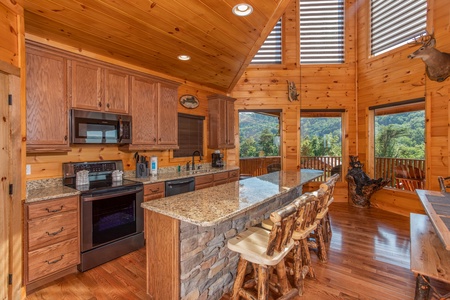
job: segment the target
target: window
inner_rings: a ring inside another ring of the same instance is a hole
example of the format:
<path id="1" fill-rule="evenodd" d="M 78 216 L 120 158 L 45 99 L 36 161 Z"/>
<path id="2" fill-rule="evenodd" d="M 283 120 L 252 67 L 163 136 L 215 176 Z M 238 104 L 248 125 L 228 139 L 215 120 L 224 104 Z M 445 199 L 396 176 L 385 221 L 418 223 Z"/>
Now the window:
<path id="1" fill-rule="evenodd" d="M 278 164 L 281 169 L 280 142 L 280 117 L 281 111 L 277 110 L 257 110 L 253 111 L 239 111 L 239 133 L 240 147 L 239 151 L 240 159 L 240 173 L 247 175 L 256 176 L 268 173 L 268 165 Z"/>
<path id="2" fill-rule="evenodd" d="M 373 110 L 374 120 L 374 137 L 375 161 L 374 163 L 375 177 L 380 178 L 391 179 L 391 187 L 407 190 L 415 190 L 408 184 L 411 183 L 423 186 L 425 178 L 424 174 L 425 170 L 425 106 L 424 99 L 416 99 L 398 103 L 371 107 L 368 109 Z M 409 179 L 413 180 L 408 183 Z"/>
<path id="3" fill-rule="evenodd" d="M 305 64 L 338 64 L 344 62 L 344 0 L 300 0 L 300 63 Z"/>
<path id="4" fill-rule="evenodd" d="M 377 55 L 383 53 L 397 47 L 405 44 L 412 39 L 425 33 L 426 27 L 427 0 L 410 0 L 406 1 L 388 0 L 371 0 L 371 55 Z"/>
<path id="5" fill-rule="evenodd" d="M 179 149 L 173 151 L 173 157 L 190 157 L 194 151 L 198 150 L 203 156 L 203 122 L 206 117 L 178 113 L 178 141 Z"/>
<path id="6" fill-rule="evenodd" d="M 282 60 L 282 51 L 281 47 L 282 41 L 282 34 L 281 36 L 282 28 L 281 18 L 277 23 L 257 53 L 252 60 L 250 64 L 281 64 Z"/>
<path id="7" fill-rule="evenodd" d="M 341 175 L 340 180 L 342 180 L 342 118 L 343 110 L 301 110 L 300 118 L 301 146 L 301 168 L 323 170 L 325 174 L 316 180 L 319 181 L 325 181 L 327 177 L 337 173 Z"/>

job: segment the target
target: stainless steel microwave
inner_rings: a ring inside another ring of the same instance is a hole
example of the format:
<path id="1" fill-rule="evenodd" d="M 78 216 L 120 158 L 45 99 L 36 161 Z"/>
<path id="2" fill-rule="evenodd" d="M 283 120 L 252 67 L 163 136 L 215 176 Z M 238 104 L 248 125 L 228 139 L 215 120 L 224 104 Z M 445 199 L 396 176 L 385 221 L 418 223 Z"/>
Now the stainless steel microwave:
<path id="1" fill-rule="evenodd" d="M 94 112 L 84 111 L 72 109 L 70 113 L 70 137 L 71 143 L 78 144 L 124 144 L 131 143 L 131 116 L 108 113 Z"/>

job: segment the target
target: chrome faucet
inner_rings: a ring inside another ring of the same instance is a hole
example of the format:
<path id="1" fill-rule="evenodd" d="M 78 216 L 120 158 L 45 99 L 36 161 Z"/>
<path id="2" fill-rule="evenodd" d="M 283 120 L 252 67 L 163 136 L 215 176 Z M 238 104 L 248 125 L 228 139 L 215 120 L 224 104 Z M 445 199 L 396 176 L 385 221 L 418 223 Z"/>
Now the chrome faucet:
<path id="1" fill-rule="evenodd" d="M 194 158 L 196 153 L 198 153 L 200 162 L 202 160 L 202 156 L 200 152 L 200 151 L 197 150 L 193 152 L 192 157 L 192 170 L 195 170 L 195 163 Z"/>

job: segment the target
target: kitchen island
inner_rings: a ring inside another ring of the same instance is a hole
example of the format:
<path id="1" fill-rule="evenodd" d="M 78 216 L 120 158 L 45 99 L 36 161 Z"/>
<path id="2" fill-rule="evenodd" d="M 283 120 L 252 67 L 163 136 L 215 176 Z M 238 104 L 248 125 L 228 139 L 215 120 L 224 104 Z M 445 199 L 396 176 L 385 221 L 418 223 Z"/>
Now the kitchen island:
<path id="1" fill-rule="evenodd" d="M 236 273 L 238 255 L 228 249 L 226 245 L 228 240 L 249 227 L 257 224 L 269 216 L 271 212 L 291 201 L 302 194 L 302 185 L 322 175 L 323 171 L 313 170 L 301 170 L 299 171 L 281 171 L 201 190 L 143 203 L 142 206 L 145 210 L 146 226 L 145 230 L 147 265 L 147 293 L 154 299 L 220 299 L 223 294 L 231 289 Z"/>

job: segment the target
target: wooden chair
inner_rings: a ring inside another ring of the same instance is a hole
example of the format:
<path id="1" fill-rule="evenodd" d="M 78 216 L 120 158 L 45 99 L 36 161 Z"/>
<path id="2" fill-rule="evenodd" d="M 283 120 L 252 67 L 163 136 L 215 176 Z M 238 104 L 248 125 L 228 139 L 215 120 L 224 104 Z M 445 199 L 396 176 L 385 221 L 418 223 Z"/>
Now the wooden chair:
<path id="1" fill-rule="evenodd" d="M 269 283 L 270 275 L 275 267 L 277 274 L 277 281 L 271 283 L 270 287 L 280 295 L 279 299 L 290 299 L 296 296 L 298 292 L 297 289 L 291 287 L 287 277 L 285 262 L 285 257 L 294 246 L 294 241 L 291 237 L 296 223 L 297 214 L 298 210 L 296 204 L 292 203 L 272 213 L 270 217 L 274 224 L 270 232 L 260 227 L 252 227 L 228 241 L 227 247 L 231 250 L 241 254 L 238 265 L 236 278 L 233 287 L 231 298 L 233 300 L 237 300 L 241 297 L 245 299 L 269 299 Z M 252 278 L 244 283 L 246 272 L 248 262 L 252 263 L 254 269 Z M 255 295 L 255 286 L 257 285 L 256 291 L 257 295 Z"/>
<path id="2" fill-rule="evenodd" d="M 312 240 L 309 244 L 311 248 L 317 249 L 317 254 L 321 262 L 327 262 L 327 244 L 330 242 L 332 233 L 330 220 L 328 212 L 330 204 L 334 201 L 334 191 L 335 185 L 340 176 L 339 174 L 335 174 L 328 178 L 326 182 L 322 183 L 317 191 L 313 192 L 319 200 L 319 204 L 318 213 L 316 218 L 317 228 L 311 235 Z"/>
<path id="3" fill-rule="evenodd" d="M 295 200 L 294 203 L 298 208 L 298 216 L 292 237 L 295 242 L 293 250 L 291 251 L 293 255 L 293 268 L 290 273 L 294 275 L 294 282 L 300 296 L 303 294 L 304 288 L 304 278 L 308 276 L 315 279 L 315 273 L 312 265 L 311 260 L 308 242 L 308 239 L 312 232 L 316 230 L 317 226 L 316 220 L 319 204 L 318 198 L 312 193 L 305 193 Z"/>
<path id="4" fill-rule="evenodd" d="M 281 170 L 281 164 L 279 163 L 274 163 L 267 166 L 267 173 L 269 173 L 279 171 Z"/>
<path id="5" fill-rule="evenodd" d="M 441 192 L 444 193 L 449 193 L 450 191 L 450 177 L 446 177 L 438 176 L 438 180 Z"/>
<path id="6" fill-rule="evenodd" d="M 424 189 L 425 183 L 425 176 L 424 171 L 418 168 L 408 165 L 399 165 L 395 168 L 396 188 L 404 190 L 415 191 L 415 189 Z"/>

